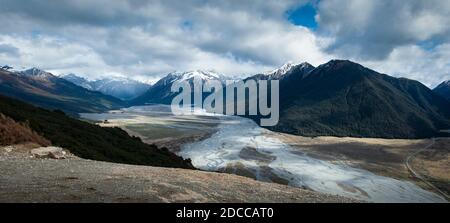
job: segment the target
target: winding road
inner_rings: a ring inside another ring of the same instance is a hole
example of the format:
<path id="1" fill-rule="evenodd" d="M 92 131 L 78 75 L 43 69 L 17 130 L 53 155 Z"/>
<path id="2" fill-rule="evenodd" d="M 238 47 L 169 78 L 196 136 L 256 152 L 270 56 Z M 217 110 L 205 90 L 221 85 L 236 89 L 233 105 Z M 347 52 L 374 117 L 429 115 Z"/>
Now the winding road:
<path id="1" fill-rule="evenodd" d="M 432 188 L 447 199 L 448 201 L 450 198 L 445 192 L 444 192 L 438 188 L 415 171 L 413 169 L 410 164 L 411 162 L 415 157 L 416 156 L 422 152 L 428 149 L 434 145 L 436 140 L 435 138 L 430 139 L 432 140 L 430 144 L 422 148 L 411 154 L 406 158 L 405 163 L 406 166 L 413 176 L 419 179 Z"/>

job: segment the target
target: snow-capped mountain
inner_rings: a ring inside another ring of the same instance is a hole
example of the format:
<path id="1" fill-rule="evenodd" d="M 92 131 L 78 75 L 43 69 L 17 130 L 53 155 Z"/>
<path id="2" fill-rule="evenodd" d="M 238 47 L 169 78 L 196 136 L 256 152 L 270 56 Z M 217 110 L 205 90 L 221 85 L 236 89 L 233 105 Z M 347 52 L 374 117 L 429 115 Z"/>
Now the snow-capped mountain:
<path id="1" fill-rule="evenodd" d="M 226 77 L 218 73 L 211 71 L 204 71 L 198 70 L 196 71 L 185 72 L 183 73 L 179 73 L 179 80 L 183 81 L 186 80 L 191 80 L 195 78 L 197 78 L 203 80 L 218 80 L 223 82 L 223 81 L 227 79 Z"/>
<path id="2" fill-rule="evenodd" d="M 88 90 L 43 70 L 36 68 L 33 68 L 22 71 L 16 71 L 0 70 L 0 94 L 14 98 L 48 109 L 58 109 L 73 115 L 77 115 L 78 113 L 97 112 L 120 108 L 124 105 L 122 101 L 114 97 L 105 95 L 99 92 Z"/>
<path id="3" fill-rule="evenodd" d="M 175 81 L 191 81 L 195 79 L 206 81 L 207 80 L 217 80 L 223 82 L 224 82 L 228 79 L 226 77 L 218 73 L 212 71 L 208 71 L 196 70 L 197 71 L 180 72 L 178 71 L 170 73 L 157 82 L 155 85 L 161 84 L 165 85 L 171 83 Z"/>
<path id="4" fill-rule="evenodd" d="M 92 86 L 91 87 L 91 82 L 84 78 L 83 78 L 71 73 L 72 74 L 63 75 L 60 77 L 71 82 L 77 85 L 87 89 L 90 90 L 94 90 Z"/>
<path id="5" fill-rule="evenodd" d="M 155 103 L 170 104 L 175 94 L 171 92 L 171 87 L 173 82 L 180 81 L 187 81 L 192 84 L 195 81 L 201 81 L 216 80 L 221 82 L 224 84 L 229 78 L 221 74 L 212 71 L 208 71 L 196 70 L 197 71 L 179 72 L 174 72 L 170 73 L 161 79 L 157 82 L 145 93 L 139 97 L 132 101 L 132 104 L 139 105 L 151 103 Z"/>
<path id="6" fill-rule="evenodd" d="M 300 75 L 301 76 L 305 76 L 310 72 L 316 68 L 307 62 L 296 64 L 290 62 L 285 64 L 279 68 L 272 71 L 258 74 L 249 77 L 244 80 L 248 80 L 250 79 L 257 80 L 280 80 L 285 79 L 293 74 L 296 76 Z"/>
<path id="7" fill-rule="evenodd" d="M 268 77 L 268 79 L 281 79 L 289 75 L 294 72 L 301 71 L 304 73 L 306 73 L 314 69 L 315 67 L 310 64 L 306 62 L 295 64 L 291 62 L 285 64 L 279 68 L 269 72 L 262 74 Z"/>
<path id="8" fill-rule="evenodd" d="M 151 85 L 127 78 L 118 77 L 110 78 L 104 78 L 92 81 L 90 81 L 82 77 L 72 74 L 62 75 L 61 77 L 79 86 L 83 87 L 87 89 L 101 92 L 104 94 L 113 96 L 123 100 L 129 100 L 134 98 L 142 94 L 147 91 Z"/>
<path id="9" fill-rule="evenodd" d="M 93 81 L 91 86 L 96 90 L 101 92 L 105 94 L 111 95 L 124 100 L 129 100 L 139 96 L 147 91 L 151 86 L 151 85 L 127 78 L 104 78 L 99 80 Z"/>
<path id="10" fill-rule="evenodd" d="M 217 80 L 222 82 L 223 83 L 228 79 L 227 77 L 218 73 L 211 71 L 207 71 L 195 70 L 197 71 L 179 72 L 174 72 L 170 73 L 161 79 L 156 83 L 155 82 L 155 86 L 162 85 L 167 85 L 172 83 L 175 81 L 192 81 L 195 79 L 206 81 L 207 80 Z"/>
<path id="11" fill-rule="evenodd" d="M 50 73 L 35 67 L 31 68 L 26 70 L 15 72 L 16 74 L 28 77 L 34 79 L 47 79 L 52 77 L 56 77 L 54 75 Z"/>

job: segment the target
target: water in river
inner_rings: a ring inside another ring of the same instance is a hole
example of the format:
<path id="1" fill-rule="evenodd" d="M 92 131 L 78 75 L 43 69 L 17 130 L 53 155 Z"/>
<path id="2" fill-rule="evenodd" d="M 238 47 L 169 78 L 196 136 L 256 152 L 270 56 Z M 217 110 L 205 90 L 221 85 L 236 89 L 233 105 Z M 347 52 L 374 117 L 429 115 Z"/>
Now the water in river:
<path id="1" fill-rule="evenodd" d="M 253 174 L 256 179 L 263 181 L 271 181 L 275 178 L 282 179 L 290 185 L 300 187 L 305 187 L 315 191 L 349 197 L 372 202 L 446 202 L 443 198 L 431 192 L 424 190 L 410 182 L 398 180 L 374 174 L 368 171 L 313 158 L 299 152 L 277 138 L 275 133 L 259 127 L 251 120 L 242 117 L 216 116 L 212 119 L 206 114 L 199 112 L 197 118 L 205 117 L 205 122 L 218 122 L 217 131 L 208 138 L 200 141 L 183 145 L 178 155 L 191 159 L 194 166 L 203 170 L 218 171 L 238 166 Z M 148 116 L 156 115 L 161 119 L 161 109 L 146 107 L 134 107 L 122 111 L 121 117 L 129 113 L 139 113 Z M 94 115 L 83 115 L 83 117 L 92 119 Z M 102 114 L 100 120 L 110 118 Z"/>

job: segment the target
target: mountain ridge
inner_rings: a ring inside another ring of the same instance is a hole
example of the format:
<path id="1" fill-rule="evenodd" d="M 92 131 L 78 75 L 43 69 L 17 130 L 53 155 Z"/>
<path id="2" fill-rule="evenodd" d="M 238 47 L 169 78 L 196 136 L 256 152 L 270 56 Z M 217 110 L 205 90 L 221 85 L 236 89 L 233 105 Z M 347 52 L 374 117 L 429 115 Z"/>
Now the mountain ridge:
<path id="1" fill-rule="evenodd" d="M 97 92 L 88 90 L 56 76 L 50 73 L 36 68 L 32 68 L 24 71 L 14 72 L 4 70 L 0 70 L 0 94 L 28 102 L 35 105 L 50 109 L 58 109 L 73 115 L 77 116 L 78 113 L 87 112 L 100 112 L 120 108 L 126 104 L 119 99 Z"/>
<path id="2" fill-rule="evenodd" d="M 25 126 L 45 139 L 50 141 L 52 145 L 67 149 L 72 153 L 83 158 L 95 160 L 130 164 L 193 169 L 189 160 L 185 160 L 165 149 L 158 148 L 154 145 L 149 145 L 142 142 L 140 138 L 130 136 L 123 130 L 119 128 L 108 128 L 73 118 L 59 111 L 52 111 L 31 105 L 21 101 L 8 97 L 0 95 L 0 114 L 11 119 L 16 123 L 21 123 Z"/>
<path id="3" fill-rule="evenodd" d="M 295 72 L 288 77 L 280 79 L 280 123 L 270 129 L 277 131 L 306 136 L 330 135 L 337 136 L 371 137 L 390 138 L 424 138 L 438 135 L 441 128 L 450 128 L 450 104 L 432 92 L 429 88 L 417 81 L 394 77 L 374 71 L 359 64 L 346 60 L 333 60 L 321 65 L 309 72 Z M 259 121 L 259 117 L 253 117 L 254 120 Z"/>
<path id="4" fill-rule="evenodd" d="M 433 93 L 434 92 L 439 95 L 445 98 L 449 101 L 450 101 L 450 80 L 447 80 L 438 85 L 437 87 L 433 89 Z"/>
<path id="5" fill-rule="evenodd" d="M 210 80 L 215 80 L 219 81 L 224 84 L 228 78 L 225 76 L 215 72 L 210 71 L 194 70 L 196 71 L 178 72 L 173 72 L 168 74 L 155 83 L 149 90 L 140 96 L 136 98 L 129 103 L 132 105 L 139 105 L 155 103 L 166 104 L 171 104 L 173 97 L 177 94 L 171 92 L 171 84 L 177 81 L 188 81 L 191 85 L 194 80 L 199 80 L 203 81 Z"/>
<path id="6" fill-rule="evenodd" d="M 130 100 L 135 98 L 141 95 L 151 87 L 151 85 L 124 77 L 106 77 L 94 80 L 88 80 L 75 74 L 71 73 L 70 74 L 62 75 L 61 78 L 65 79 L 77 85 L 93 91 L 98 91 L 106 95 L 109 95 L 118 98 L 122 100 Z"/>

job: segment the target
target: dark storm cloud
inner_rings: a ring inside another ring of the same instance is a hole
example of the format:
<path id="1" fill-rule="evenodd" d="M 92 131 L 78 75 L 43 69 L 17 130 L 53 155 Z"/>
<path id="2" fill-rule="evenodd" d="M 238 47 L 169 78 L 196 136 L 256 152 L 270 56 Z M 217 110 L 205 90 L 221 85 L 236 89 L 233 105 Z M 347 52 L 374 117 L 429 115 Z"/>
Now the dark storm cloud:
<path id="1" fill-rule="evenodd" d="M 11 1 L 7 0 L 1 0 L 0 3 L 1 4 L 0 11 L 3 15 L 18 15 L 24 18 L 34 20 L 38 23 L 43 22 L 55 25 L 67 25 L 82 24 L 103 26 L 114 25 L 126 25 L 135 24 L 143 21 L 143 17 L 137 14 L 129 13 L 134 7 L 138 7 L 138 4 L 130 4 L 126 1 L 91 1 L 79 0 L 75 1 L 61 0 L 51 0 L 47 1 L 33 0 L 15 0 Z"/>
<path id="2" fill-rule="evenodd" d="M 403 70 L 399 75 L 422 80 L 431 85 L 448 76 L 449 65 L 437 66 L 422 64 L 425 61 L 449 61 L 450 57 L 445 50 L 449 48 L 449 1 L 432 0 L 428 1 L 413 0 L 409 1 L 327 0 L 309 2 L 317 12 L 316 20 L 318 27 L 314 30 L 301 26 L 301 21 L 292 22 L 286 14 L 290 11 L 306 5 L 308 0 L 247 0 L 125 0 L 121 1 L 99 0 L 50 0 L 46 1 L 28 0 L 0 0 L 0 47 L 0 61 L 19 67 L 36 66 L 45 67 L 59 73 L 75 72 L 91 77 L 113 74 L 154 78 L 175 70 L 211 69 L 228 74 L 250 74 L 273 69 L 288 61 L 297 62 L 307 61 L 316 65 L 334 58 L 352 59 L 384 72 Z M 429 75 L 423 71 L 437 74 Z"/>
<path id="3" fill-rule="evenodd" d="M 450 1 L 434 0 L 413 0 L 403 1 L 381 0 L 327 0 L 320 2 L 318 7 L 319 13 L 317 18 L 322 32 L 334 37 L 335 41 L 328 49 L 329 51 L 341 54 L 347 56 L 358 56 L 367 59 L 384 59 L 397 47 L 403 46 L 433 39 L 436 45 L 442 44 L 448 42 L 448 38 L 450 31 Z"/>
<path id="4" fill-rule="evenodd" d="M 33 41 L 59 42 L 64 41 L 79 48 L 87 47 L 96 55 L 91 56 L 102 59 L 97 64 L 105 64 L 110 67 L 132 70 L 143 74 L 145 70 L 149 73 L 166 72 L 177 69 L 214 69 L 229 73 L 247 73 L 280 65 L 288 60 L 306 60 L 319 61 L 322 56 L 319 49 L 315 44 L 315 38 L 313 33 L 289 23 L 284 17 L 284 12 L 306 1 L 240 1 L 236 0 L 210 1 L 199 0 L 181 1 L 143 1 L 139 0 L 119 1 L 98 0 L 94 1 L 81 0 L 47 1 L 26 1 L 0 0 L 2 6 L 0 10 L 0 25 L 6 29 L 0 30 L 4 35 L 15 35 Z M 309 46 L 295 52 L 292 46 L 298 47 L 304 44 Z"/>

